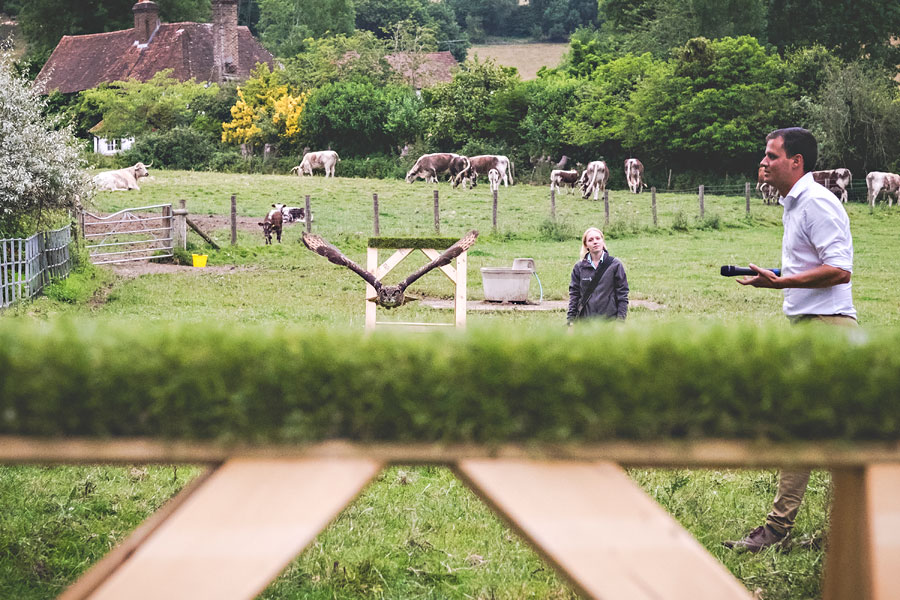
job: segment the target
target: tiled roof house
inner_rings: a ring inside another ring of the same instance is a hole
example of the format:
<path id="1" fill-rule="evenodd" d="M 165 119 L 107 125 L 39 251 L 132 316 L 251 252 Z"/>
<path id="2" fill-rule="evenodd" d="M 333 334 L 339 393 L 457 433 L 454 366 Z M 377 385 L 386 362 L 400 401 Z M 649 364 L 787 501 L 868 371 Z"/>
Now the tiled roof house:
<path id="1" fill-rule="evenodd" d="M 133 79 L 147 82 L 160 70 L 172 69 L 174 77 L 183 82 L 195 77 L 197 81 L 221 82 L 246 80 L 257 63 L 265 63 L 274 68 L 274 58 L 252 35 L 247 27 L 237 25 L 237 0 L 212 0 L 213 23 L 160 23 L 158 4 L 149 0 L 140 0 L 133 6 L 134 28 L 113 32 L 63 37 L 36 79 L 46 92 L 57 90 L 65 94 L 95 88 L 99 83 Z"/>

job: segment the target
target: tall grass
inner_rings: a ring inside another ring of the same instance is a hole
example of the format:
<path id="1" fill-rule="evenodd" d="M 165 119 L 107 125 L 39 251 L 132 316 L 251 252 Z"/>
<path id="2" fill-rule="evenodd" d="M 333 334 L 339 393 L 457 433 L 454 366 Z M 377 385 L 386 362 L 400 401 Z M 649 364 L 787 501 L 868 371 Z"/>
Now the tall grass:
<path id="1" fill-rule="evenodd" d="M 522 541 L 497 519 L 447 469 L 394 467 L 384 472 L 264 593 L 263 598 L 570 598 L 574 594 Z M 210 268 L 178 270 L 115 282 L 91 303 L 40 299 L 4 312 L 0 318 L 107 318 L 137 329 L 149 319 L 247 323 L 300 323 L 310 327 L 363 327 L 363 281 L 308 251 L 299 243 L 300 227 L 288 228 L 282 245 L 263 246 L 261 234 L 240 232 L 237 246 L 229 246 L 230 231 L 212 231 L 222 250 L 208 250 Z M 754 199 L 748 219 L 743 196 L 706 196 L 706 219 L 700 220 L 696 194 L 658 194 L 658 226 L 652 224 L 649 193 L 610 192 L 610 223 L 605 228 L 610 251 L 625 262 L 633 299 L 654 302 L 631 307 L 630 323 L 690 319 L 755 322 L 783 319 L 779 292 L 745 288 L 717 274 L 720 264 L 780 264 L 781 210 Z M 133 475 L 130 467 L 5 467 L 0 470 L 0 598 L 51 598 L 200 470 L 180 468 L 173 483 L 171 467 L 149 467 L 145 475 Z M 775 493 L 773 471 L 670 470 L 632 470 L 630 476 L 716 555 L 752 591 L 760 589 L 764 599 L 813 598 L 820 596 L 823 553 L 819 543 L 826 528 L 830 480 L 827 473 L 815 473 L 794 534 L 799 543 L 791 552 L 769 551 L 758 555 L 736 554 L 721 548 L 721 540 L 735 538 L 761 522 Z M 235 193 L 239 215 L 261 217 L 273 202 L 301 205 L 309 193 L 315 216 L 314 229 L 362 265 L 365 261 L 365 240 L 372 232 L 372 193 L 379 193 L 381 232 L 386 235 L 433 235 L 432 185 L 377 180 L 307 178 L 156 171 L 140 192 L 100 194 L 94 209 L 106 211 L 184 199 L 192 214 L 228 215 L 230 194 Z M 486 185 L 464 192 L 439 183 L 442 235 L 459 235 L 474 226 L 483 233 L 469 255 L 469 299 L 482 298 L 479 267 L 508 266 L 515 257 L 534 257 L 546 300 L 564 300 L 581 233 L 589 225 L 604 225 L 604 204 L 559 194 L 556 221 L 550 221 L 548 189 L 523 185 L 500 189 L 499 232 L 491 234 L 491 197 Z M 848 204 L 855 244 L 854 296 L 863 327 L 894 326 L 900 321 L 894 282 L 900 215 L 886 208 Z M 563 310 L 526 313 L 470 312 L 469 325 L 501 322 L 517 328 L 564 328 Z M 413 295 L 452 298 L 452 284 L 435 271 L 413 285 Z M 415 301 L 394 313 L 402 320 L 448 320 L 448 312 Z M 406 260 L 392 275 L 401 278 L 426 260 L 421 255 Z M 602 339 L 593 350 L 602 364 Z M 203 248 L 203 240 L 191 234 L 190 243 Z M 303 386 L 302 374 L 284 373 Z"/>

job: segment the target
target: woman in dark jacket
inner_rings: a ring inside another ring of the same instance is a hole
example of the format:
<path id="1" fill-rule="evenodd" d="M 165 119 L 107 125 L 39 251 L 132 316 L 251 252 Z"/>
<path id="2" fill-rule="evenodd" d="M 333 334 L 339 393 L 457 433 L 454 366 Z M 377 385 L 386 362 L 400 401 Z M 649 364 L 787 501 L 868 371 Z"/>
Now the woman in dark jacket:
<path id="1" fill-rule="evenodd" d="M 570 297 L 567 315 L 569 325 L 576 319 L 596 316 L 611 319 L 625 320 L 627 314 L 629 289 L 624 267 L 620 260 L 610 255 L 607 251 L 603 234 L 599 229 L 591 227 L 586 230 L 582 238 L 582 258 L 573 268 L 569 289 Z M 598 281 L 593 277 L 599 272 Z"/>

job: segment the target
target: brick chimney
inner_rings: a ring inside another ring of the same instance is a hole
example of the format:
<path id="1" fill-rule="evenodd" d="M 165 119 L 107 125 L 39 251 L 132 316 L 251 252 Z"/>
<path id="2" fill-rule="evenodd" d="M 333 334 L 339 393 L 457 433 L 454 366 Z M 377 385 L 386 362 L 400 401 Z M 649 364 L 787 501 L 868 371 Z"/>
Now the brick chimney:
<path id="1" fill-rule="evenodd" d="M 146 45 L 159 26 L 159 9 L 157 4 L 150 0 L 140 0 L 133 6 L 135 38 L 138 44 Z"/>
<path id="2" fill-rule="evenodd" d="M 215 63 L 220 81 L 231 80 L 237 78 L 239 65 L 238 22 L 238 0 L 212 0 Z"/>

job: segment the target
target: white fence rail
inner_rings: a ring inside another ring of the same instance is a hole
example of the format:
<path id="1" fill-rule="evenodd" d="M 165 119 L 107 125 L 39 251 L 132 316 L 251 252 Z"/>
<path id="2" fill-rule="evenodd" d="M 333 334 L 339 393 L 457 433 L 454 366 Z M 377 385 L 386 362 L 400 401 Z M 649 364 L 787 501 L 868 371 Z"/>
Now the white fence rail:
<path id="1" fill-rule="evenodd" d="M 52 279 L 65 278 L 71 271 L 73 263 L 69 248 L 72 238 L 72 226 L 66 226 L 56 230 L 38 233 L 26 239 L 0 239 L 0 308 L 8 306 L 17 300 L 30 298 L 40 293 Z"/>
<path id="2" fill-rule="evenodd" d="M 99 216 L 87 212 L 83 212 L 83 231 L 86 245 L 92 264 L 107 264 L 169 257 L 173 256 L 172 208 L 171 204 L 148 206 L 124 209 L 106 216 Z M 159 210 L 159 215 L 152 214 Z"/>

